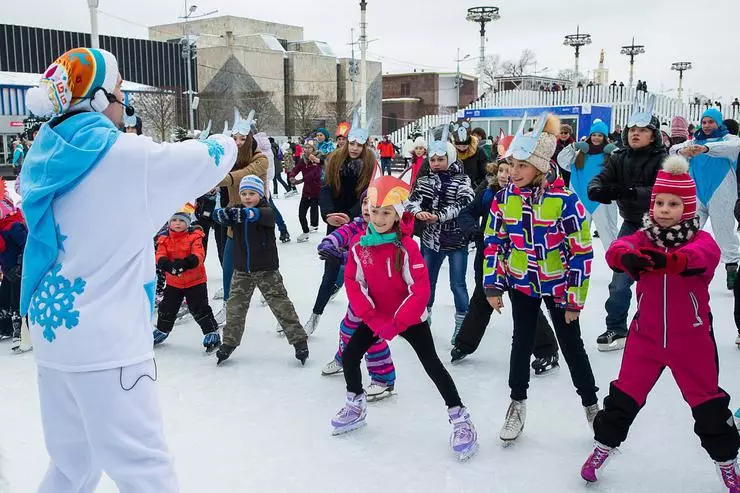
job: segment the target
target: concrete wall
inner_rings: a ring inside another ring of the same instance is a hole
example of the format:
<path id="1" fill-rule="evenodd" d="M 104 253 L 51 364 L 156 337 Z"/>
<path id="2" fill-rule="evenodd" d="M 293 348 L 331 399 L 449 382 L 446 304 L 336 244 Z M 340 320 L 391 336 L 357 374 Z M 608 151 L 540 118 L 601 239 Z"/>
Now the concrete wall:
<path id="1" fill-rule="evenodd" d="M 383 91 L 383 98 L 415 97 L 420 98 L 423 105 L 428 106 L 434 106 L 438 105 L 439 84 L 439 76 L 435 73 L 416 73 L 412 74 L 383 75 L 382 79 Z M 401 88 L 403 84 L 408 84 L 410 87 L 410 94 L 403 94 Z"/>
<path id="2" fill-rule="evenodd" d="M 227 32 L 232 32 L 235 37 L 235 43 L 239 44 L 240 35 L 263 34 L 270 34 L 279 39 L 295 41 L 303 39 L 303 27 L 293 26 L 234 16 L 218 16 L 189 22 L 189 32 L 196 35 L 207 34 L 221 36 L 225 36 Z M 183 36 L 183 22 L 153 26 L 149 28 L 149 36 L 151 40 L 160 41 L 165 41 Z M 201 36 L 198 41 L 198 46 L 220 46 L 225 44 L 225 39 L 211 36 Z"/>

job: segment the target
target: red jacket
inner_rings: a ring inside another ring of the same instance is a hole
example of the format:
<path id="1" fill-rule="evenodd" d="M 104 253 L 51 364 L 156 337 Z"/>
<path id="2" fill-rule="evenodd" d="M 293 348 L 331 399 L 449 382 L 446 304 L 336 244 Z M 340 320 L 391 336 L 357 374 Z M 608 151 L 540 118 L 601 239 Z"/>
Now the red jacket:
<path id="1" fill-rule="evenodd" d="M 363 320 L 377 336 L 389 340 L 409 328 L 427 319 L 426 308 L 431 291 L 428 272 L 417 243 L 408 235 L 413 223 L 410 215 L 405 214 L 402 228 L 403 234 L 400 246 L 402 254 L 402 266 L 400 272 L 395 269 L 396 253 L 400 247 L 392 243 L 369 247 L 362 247 L 359 242 L 362 234 L 355 235 L 351 243 L 345 271 L 345 283 L 350 306 L 357 317 Z"/>
<path id="2" fill-rule="evenodd" d="M 388 141 L 382 141 L 376 146 L 380 152 L 381 158 L 393 158 L 395 155 L 395 149 L 392 143 Z"/>
<path id="3" fill-rule="evenodd" d="M 175 232 L 170 229 L 166 233 L 157 239 L 156 261 L 158 262 L 163 257 L 171 261 L 176 260 L 181 260 L 190 255 L 195 255 L 198 260 L 198 265 L 194 268 L 186 270 L 179 276 L 175 276 L 169 273 L 166 274 L 166 279 L 167 285 L 175 288 L 184 289 L 189 288 L 207 282 L 206 270 L 204 265 L 205 253 L 203 245 L 204 234 L 201 229 L 188 230 L 181 232 Z"/>

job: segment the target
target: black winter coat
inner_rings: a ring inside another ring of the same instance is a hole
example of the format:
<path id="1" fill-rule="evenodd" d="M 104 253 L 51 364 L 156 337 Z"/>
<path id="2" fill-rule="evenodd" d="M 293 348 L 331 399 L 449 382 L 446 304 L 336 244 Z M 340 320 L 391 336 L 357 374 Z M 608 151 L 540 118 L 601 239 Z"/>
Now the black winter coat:
<path id="1" fill-rule="evenodd" d="M 494 189 L 489 186 L 479 187 L 473 201 L 464 208 L 458 217 L 458 223 L 463 236 L 470 239 L 475 242 L 476 248 L 476 254 L 474 262 L 474 268 L 475 282 L 482 285 L 483 281 L 482 267 L 484 259 L 483 254 L 484 250 L 483 235 L 489 216 L 491 206 L 498 188 Z"/>
<path id="2" fill-rule="evenodd" d="M 635 194 L 634 198 L 623 198 L 617 200 L 620 214 L 625 221 L 638 226 L 642 224 L 643 216 L 649 211 L 652 189 L 663 161 L 667 156 L 666 148 L 662 145 L 662 140 L 658 140 L 646 148 L 635 151 L 628 147 L 620 149 L 611 154 L 608 161 L 602 171 L 588 184 L 588 195 L 591 200 L 596 200 L 592 195 L 592 191 L 607 185 L 614 184 L 624 189 L 634 189 Z"/>
<path id="3" fill-rule="evenodd" d="M 344 213 L 351 219 L 362 215 L 360 196 L 362 192 L 358 194 L 356 190 L 362 167 L 362 160 L 348 160 L 340 167 L 340 177 L 341 191 L 335 196 L 331 187 L 327 184 L 323 185 L 319 194 L 319 205 L 322 218 L 326 223 L 327 214 L 338 213 Z M 327 234 L 329 234 L 337 228 L 328 224 L 327 229 Z"/>
<path id="4" fill-rule="evenodd" d="M 279 269 L 279 260 L 275 234 L 275 218 L 272 208 L 264 200 L 257 206 L 260 214 L 258 219 L 253 222 L 240 223 L 232 225 L 234 246 L 232 256 L 234 269 L 243 272 L 272 271 Z M 235 208 L 244 209 L 241 205 Z"/>

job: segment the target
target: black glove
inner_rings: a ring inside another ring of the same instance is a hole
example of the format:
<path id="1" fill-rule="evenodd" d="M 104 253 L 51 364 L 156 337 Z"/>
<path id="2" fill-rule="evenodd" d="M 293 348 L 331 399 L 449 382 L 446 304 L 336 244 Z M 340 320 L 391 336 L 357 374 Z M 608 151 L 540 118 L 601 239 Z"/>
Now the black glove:
<path id="1" fill-rule="evenodd" d="M 333 263 L 337 265 L 342 265 L 344 259 L 340 251 L 324 250 L 319 250 L 318 255 L 321 260 Z M 337 253 L 341 255 L 339 257 Z"/>
<path id="2" fill-rule="evenodd" d="M 186 270 L 185 263 L 184 259 L 176 259 L 171 262 L 171 267 L 168 272 L 173 275 L 178 276 L 182 274 Z"/>
<path id="3" fill-rule="evenodd" d="M 164 257 L 162 257 L 157 263 L 157 268 L 164 272 L 169 272 L 172 267 L 172 263 L 168 258 Z"/>
<path id="4" fill-rule="evenodd" d="M 199 260 L 197 256 L 192 254 L 187 256 L 183 259 L 183 262 L 186 270 L 192 269 L 198 266 L 199 262 Z"/>
<path id="5" fill-rule="evenodd" d="M 641 273 L 653 270 L 654 264 L 649 256 L 639 253 L 627 253 L 622 255 L 620 263 L 622 268 L 630 277 L 636 281 L 639 281 Z"/>
<path id="6" fill-rule="evenodd" d="M 590 199 L 601 203 L 608 204 L 615 200 L 622 198 L 622 189 L 619 185 L 613 184 L 609 184 L 599 187 L 590 189 L 588 194 Z"/>
<path id="7" fill-rule="evenodd" d="M 16 266 L 10 269 L 5 275 L 5 276 L 8 280 L 9 281 L 14 283 L 20 281 L 22 272 L 21 269 L 21 265 L 16 265 Z"/>
<path id="8" fill-rule="evenodd" d="M 740 223 L 740 198 L 738 198 L 735 205 L 734 209 L 734 213 L 736 220 Z M 740 224 L 738 226 L 738 230 L 740 230 Z"/>
<path id="9" fill-rule="evenodd" d="M 484 233 L 482 229 L 477 227 L 470 237 L 470 240 L 477 243 L 482 243 L 484 240 Z"/>
<path id="10" fill-rule="evenodd" d="M 618 197 L 622 199 L 633 200 L 637 198 L 637 192 L 635 188 L 634 187 L 630 187 L 622 186 L 624 187 L 620 187 L 620 197 Z"/>

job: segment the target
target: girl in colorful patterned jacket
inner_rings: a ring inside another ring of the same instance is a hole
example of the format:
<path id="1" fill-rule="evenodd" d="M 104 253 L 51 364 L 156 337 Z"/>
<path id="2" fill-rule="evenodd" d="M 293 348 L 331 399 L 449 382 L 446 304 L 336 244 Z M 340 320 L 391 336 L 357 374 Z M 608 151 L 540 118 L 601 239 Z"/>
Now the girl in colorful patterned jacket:
<path id="1" fill-rule="evenodd" d="M 653 187 L 649 214 L 644 218 L 644 227 L 636 233 L 616 240 L 606 253 L 607 262 L 612 269 L 626 273 L 637 282 L 638 307 L 630 329 L 618 378 L 611 383 L 609 395 L 604 399 L 604 409 L 597 414 L 594 422 L 595 448 L 581 469 L 581 478 L 594 483 L 606 461 L 626 438 L 630 427 L 664 369 L 669 368 L 692 412 L 695 422 L 694 429 L 703 447 L 715 462 L 725 486 L 730 493 L 740 493 L 740 480 L 737 461 L 740 439 L 729 409 L 730 396 L 718 385 L 718 363 L 709 302 L 709 286 L 720 261 L 720 247 L 710 234 L 700 229 L 700 219 L 697 215 L 697 185 L 688 173 L 689 163 L 679 155 L 665 160 Z"/>
<path id="2" fill-rule="evenodd" d="M 549 183 L 545 176 L 551 169 L 551 157 L 555 149 L 560 124 L 557 117 L 546 114 L 539 118 L 535 131 L 523 135 L 524 119 L 506 154 L 510 162 L 511 183 L 495 195 L 484 235 L 485 253 L 483 286 L 490 305 L 499 313 L 504 306 L 502 296 L 504 291 L 509 291 L 514 325 L 509 375 L 511 402 L 499 437 L 506 442 L 514 441 L 521 433 L 525 424 L 527 391 L 530 377 L 529 364 L 533 348 L 539 308 L 543 300 L 548 309 L 560 347 L 590 424 L 598 411 L 597 390 L 589 360 L 582 341 L 578 319 L 587 295 L 593 253 L 585 208 L 573 192 L 565 188 L 561 177 Z"/>
<path id="3" fill-rule="evenodd" d="M 394 394 L 395 374 L 395 368 L 392 360 L 389 346 L 385 340 L 379 339 L 368 350 L 365 355 L 365 359 L 372 384 L 365 390 L 368 401 L 381 400 Z M 362 209 L 362 215 L 334 231 L 323 239 L 318 248 L 319 256 L 322 260 L 345 264 L 347 260 L 349 244 L 355 236 L 364 234 L 370 221 L 367 192 L 361 195 Z M 322 375 L 327 376 L 343 373 L 342 354 L 347 344 L 362 321 L 354 313 L 351 306 L 348 306 L 346 314 L 340 325 L 340 334 L 339 347 L 334 357 L 322 370 Z"/>
<path id="4" fill-rule="evenodd" d="M 347 389 L 346 406 L 331 420 L 335 435 L 351 431 L 364 425 L 366 414 L 366 395 L 363 389 L 360 365 L 361 358 L 379 339 L 390 340 L 399 334 L 411 344 L 425 370 L 441 394 L 448 408 L 449 419 L 453 426 L 451 441 L 453 452 L 461 460 L 469 458 L 477 449 L 477 435 L 466 409 L 462 404 L 453 380 L 438 357 L 427 318 L 426 306 L 430 293 L 429 276 L 418 246 L 410 235 L 411 223 L 410 218 L 403 222 L 404 204 L 409 195 L 410 170 L 405 171 L 400 178 L 384 175 L 378 166 L 368 191 L 371 221 L 364 234 L 355 236 L 351 243 L 345 274 L 346 289 L 352 310 L 362 322 L 350 339 L 341 357 Z"/>

